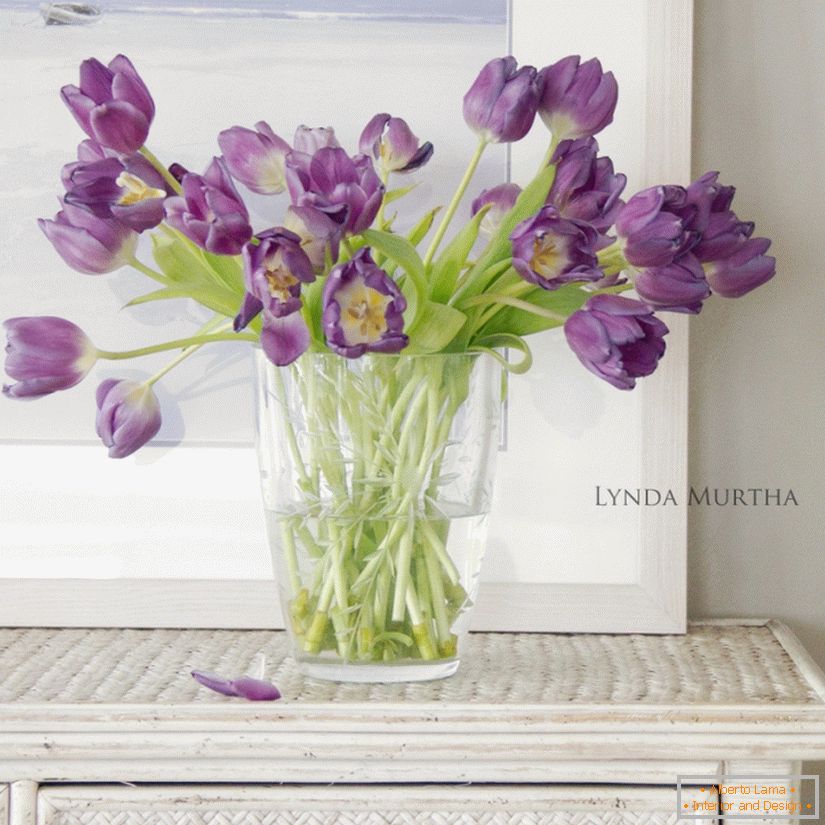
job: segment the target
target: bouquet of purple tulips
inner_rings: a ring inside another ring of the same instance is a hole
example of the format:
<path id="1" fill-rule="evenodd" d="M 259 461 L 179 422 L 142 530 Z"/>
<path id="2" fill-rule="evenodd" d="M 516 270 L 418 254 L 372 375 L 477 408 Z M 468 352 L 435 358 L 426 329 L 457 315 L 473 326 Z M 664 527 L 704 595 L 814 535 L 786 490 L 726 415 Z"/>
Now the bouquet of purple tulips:
<path id="1" fill-rule="evenodd" d="M 127 456 L 155 437 L 162 414 L 152 387 L 168 370 L 203 346 L 224 341 L 250 341 L 276 366 L 298 368 L 302 354 L 324 352 L 356 360 L 367 354 L 488 353 L 516 372 L 527 370 L 532 359 L 524 337 L 562 325 L 569 345 L 587 369 L 619 389 L 633 389 L 638 378 L 652 374 L 665 351 L 663 312 L 698 313 L 709 296 L 739 297 L 769 280 L 776 270 L 767 239 L 753 237 L 754 223 L 742 221 L 731 209 L 734 190 L 710 171 L 688 185 L 659 185 L 622 200 L 626 179 L 600 151 L 594 136 L 612 121 L 617 99 L 617 82 L 595 59 L 584 62 L 572 55 L 538 71 L 508 56 L 488 62 L 464 97 L 463 115 L 479 142 L 448 206 L 427 211 L 407 233 L 396 232 L 388 209 L 413 188 L 390 183 L 427 165 L 434 146 L 417 138 L 403 118 L 378 113 L 364 126 L 355 155 L 340 146 L 332 128 L 299 127 L 290 145 L 262 121 L 251 128 L 235 125 L 217 135 L 221 153 L 200 173 L 161 161 L 145 146 L 156 110 L 150 92 L 129 59 L 119 54 L 107 66 L 93 58 L 80 65 L 80 86 L 64 86 L 61 97 L 87 136 L 62 172 L 62 209 L 53 220 L 40 220 L 42 230 L 69 267 L 94 276 L 131 265 L 158 285 L 130 303 L 191 298 L 214 312 L 214 319 L 188 337 L 123 352 L 100 350 L 73 322 L 52 316 L 7 319 L 6 373 L 15 381 L 2 390 L 10 398 L 38 397 L 79 384 L 98 359 L 123 359 L 168 350 L 175 356 L 161 371 L 141 381 L 107 379 L 97 389 L 97 431 L 113 458 Z M 362 561 L 348 567 L 325 560 L 357 555 L 349 535 L 346 547 L 312 538 L 331 575 L 321 574 L 310 591 L 297 582 L 292 604 L 303 603 L 307 651 L 337 645 L 341 656 L 376 655 L 374 637 L 349 631 L 374 630 L 375 619 L 353 620 L 354 596 L 366 581 Z M 454 640 L 440 604 L 423 605 L 423 614 L 442 618 L 435 642 L 421 632 L 421 592 L 453 587 L 452 604 L 462 604 L 447 561 L 444 583 L 416 590 L 409 559 L 395 557 L 388 616 L 398 624 L 378 655 L 387 658 L 398 644 L 412 646 L 423 659 L 449 655 Z M 535 176 L 524 188 L 509 182 L 477 194 L 469 218 L 452 226 L 486 146 L 523 139 L 538 116 L 548 131 L 548 147 Z M 387 454 L 389 444 L 416 444 L 412 434 L 397 433 L 368 462 L 372 474 L 350 500 L 366 503 L 383 518 L 397 517 L 398 485 L 376 481 L 385 470 L 392 478 L 404 456 Z M 253 227 L 239 186 L 271 197 L 288 191 L 289 205 L 273 226 Z M 461 402 L 460 377 L 433 379 L 420 375 L 437 416 Z M 330 489 L 339 484 L 338 516 L 347 494 L 343 464 L 320 471 Z M 432 433 L 422 442 L 436 459 L 450 430 L 434 418 Z M 397 380 L 376 408 L 376 418 L 397 408 L 403 388 Z M 302 490 L 309 502 L 320 500 L 319 480 L 306 472 Z M 326 630 L 333 590 L 341 608 L 334 638 Z M 410 547 L 419 527 L 384 530 Z M 153 265 L 137 257 L 140 235 L 150 237 Z M 506 348 L 522 356 L 509 362 L 500 353 Z M 439 482 L 431 470 L 421 489 Z M 437 543 L 424 526 L 424 542 Z"/>

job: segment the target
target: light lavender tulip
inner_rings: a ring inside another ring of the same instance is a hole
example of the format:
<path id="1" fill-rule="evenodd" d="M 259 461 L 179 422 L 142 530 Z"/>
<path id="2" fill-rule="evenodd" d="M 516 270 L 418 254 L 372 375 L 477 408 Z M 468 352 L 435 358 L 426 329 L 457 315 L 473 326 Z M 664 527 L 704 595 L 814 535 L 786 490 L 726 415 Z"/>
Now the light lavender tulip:
<path id="1" fill-rule="evenodd" d="M 191 675 L 199 684 L 223 695 L 244 698 L 251 701 L 273 701 L 281 698 L 281 693 L 274 685 L 266 681 L 246 676 L 230 680 L 213 673 L 192 670 Z"/>
<path id="2" fill-rule="evenodd" d="M 322 323 L 328 346 L 335 352 L 348 358 L 357 358 L 368 352 L 396 353 L 408 345 L 408 337 L 403 332 L 403 313 L 406 308 L 406 300 L 396 284 L 384 271 L 375 265 L 368 248 L 361 248 L 351 260 L 334 268 L 330 273 L 324 286 Z"/>
<path id="3" fill-rule="evenodd" d="M 151 387 L 146 384 L 128 380 L 107 379 L 100 384 L 96 393 L 97 412 L 96 419 L 96 431 L 106 447 L 110 458 L 123 458 L 133 453 L 153 438 L 161 427 L 161 415 L 159 403 Z"/>
<path id="4" fill-rule="evenodd" d="M 564 331 L 568 344 L 586 368 L 615 387 L 627 390 L 634 388 L 638 377 L 647 376 L 653 372 L 665 351 L 664 337 L 668 332 L 666 325 L 654 315 L 652 310 L 640 301 L 616 295 L 596 295 L 591 297 L 584 308 L 573 313 L 565 322 Z"/>
<path id="5" fill-rule="evenodd" d="M 581 64 L 579 55 L 570 55 L 543 69 L 537 74 L 540 93 L 538 113 L 557 141 L 581 138 L 594 135 L 603 129 L 612 121 L 617 101 L 618 87 L 612 72 L 604 73 L 600 62 L 594 58 Z"/>
<path id="6" fill-rule="evenodd" d="M 17 383 L 3 386 L 3 394 L 12 398 L 35 398 L 72 387 L 82 380 L 97 360 L 98 351 L 82 330 L 70 321 L 57 317 L 47 316 L 12 317 L 3 323 L 7 335 L 5 371 Z"/>
<path id="7" fill-rule="evenodd" d="M 539 89 L 536 77 L 536 69 L 531 66 L 524 66 L 519 69 L 515 58 L 511 56 L 491 60 L 485 65 L 463 99 L 463 115 L 468 126 L 484 140 L 490 143 L 513 142 L 521 139 L 528 133 L 534 121 L 539 98 Z"/>
<path id="8" fill-rule="evenodd" d="M 340 146 L 332 127 L 314 127 L 312 128 L 302 125 L 297 128 L 293 140 L 293 147 L 294 151 L 305 154 L 312 155 L 322 148 L 339 148 Z"/>
<path id="9" fill-rule="evenodd" d="M 51 220 L 39 219 L 37 223 L 65 262 L 75 270 L 88 274 L 105 274 L 126 265 L 133 259 L 138 237 L 136 232 L 120 221 L 112 218 L 101 218 L 81 207 L 62 202 L 63 209 Z"/>
<path id="10" fill-rule="evenodd" d="M 342 148 L 324 147 L 311 156 L 295 152 L 290 155 L 286 164 L 286 179 L 293 205 L 299 207 L 311 207 L 327 216 L 340 227 L 340 233 L 359 233 L 371 225 L 383 199 L 384 189 L 369 157 L 360 154 L 351 159 Z"/>
<path id="11" fill-rule="evenodd" d="M 592 282 L 601 279 L 604 274 L 598 267 L 595 251 L 598 234 L 592 226 L 583 222 L 562 218 L 554 206 L 546 206 L 534 216 L 519 223 L 509 237 L 512 243 L 513 267 L 525 280 L 548 290 L 553 290 L 571 282 Z"/>
<path id="12" fill-rule="evenodd" d="M 238 126 L 219 132 L 218 141 L 225 162 L 231 175 L 254 192 L 266 195 L 280 194 L 286 187 L 284 172 L 285 159 L 291 150 L 289 144 L 273 132 L 265 121 L 259 121 L 253 130 Z"/>
<path id="13" fill-rule="evenodd" d="M 239 254 L 244 245 L 253 235 L 248 212 L 234 185 L 223 161 L 214 157 L 203 176 L 191 173 L 184 174 L 182 183 L 183 195 L 169 198 L 165 201 L 165 212 L 169 223 L 197 244 L 211 253 L 227 255 Z"/>
<path id="14" fill-rule="evenodd" d="M 136 152 L 145 142 L 155 111 L 154 104 L 146 86 L 129 60 L 122 54 L 116 56 L 106 67 L 94 57 L 83 62 L 80 67 L 80 86 L 69 85 L 62 87 L 61 96 L 83 130 L 101 145 L 122 153 L 130 154 Z"/>
<path id="15" fill-rule="evenodd" d="M 716 294 L 730 298 L 740 297 L 755 289 L 775 276 L 775 258 L 764 254 L 770 246 L 771 242 L 768 238 L 750 238 L 742 243 L 737 250 L 725 258 L 704 265 L 711 290 Z"/>
<path id="16" fill-rule="evenodd" d="M 521 191 L 521 187 L 513 183 L 504 183 L 483 191 L 471 204 L 471 213 L 474 217 L 485 205 L 490 207 L 482 219 L 479 228 L 480 232 L 486 235 L 493 235 L 499 228 L 504 217 L 513 207 Z"/>
<path id="17" fill-rule="evenodd" d="M 668 265 L 643 269 L 635 276 L 634 283 L 636 292 L 641 300 L 653 309 L 692 314 L 698 314 L 702 308 L 703 302 L 711 294 L 701 263 L 689 252 Z"/>
<path id="18" fill-rule="evenodd" d="M 419 139 L 413 134 L 408 125 L 403 119 L 390 116 L 386 113 L 379 113 L 372 118 L 364 129 L 359 140 L 359 152 L 373 158 L 387 175 L 391 172 L 404 173 L 417 169 L 426 164 L 433 154 L 433 145 L 429 142 L 419 145 Z"/>
<path id="19" fill-rule="evenodd" d="M 142 155 L 136 154 L 123 158 L 109 157 L 91 162 L 80 162 L 73 164 L 66 181 L 65 202 L 83 208 L 101 218 L 114 218 L 137 232 L 141 232 L 158 225 L 164 219 L 164 199 L 172 193 L 160 173 Z"/>

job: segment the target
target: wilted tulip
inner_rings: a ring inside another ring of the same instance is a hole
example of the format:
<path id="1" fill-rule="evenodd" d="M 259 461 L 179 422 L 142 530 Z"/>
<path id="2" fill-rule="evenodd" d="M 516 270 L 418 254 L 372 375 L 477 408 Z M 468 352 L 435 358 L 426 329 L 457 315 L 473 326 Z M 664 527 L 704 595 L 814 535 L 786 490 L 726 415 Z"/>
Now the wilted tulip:
<path id="1" fill-rule="evenodd" d="M 595 247 L 598 236 L 592 226 L 583 222 L 562 218 L 554 206 L 546 206 L 534 216 L 518 224 L 510 236 L 512 244 L 513 266 L 524 279 L 548 290 L 556 289 L 568 283 L 599 280 L 605 274 L 598 268 Z"/>
<path id="2" fill-rule="evenodd" d="M 266 122 L 259 121 L 253 130 L 238 126 L 220 132 L 218 142 L 230 174 L 237 180 L 258 194 L 272 195 L 283 192 L 286 188 L 284 173 L 285 157 L 292 149 L 284 140 L 274 133 Z"/>
<path id="3" fill-rule="evenodd" d="M 39 219 L 38 224 L 65 262 L 75 270 L 88 274 L 101 274 L 113 271 L 127 264 L 133 259 L 138 237 L 136 232 L 120 221 L 112 218 L 102 218 L 85 209 L 62 201 L 63 209 L 51 220 Z"/>
<path id="4" fill-rule="evenodd" d="M 408 338 L 403 332 L 403 313 L 406 308 L 406 300 L 396 284 L 383 270 L 376 266 L 367 248 L 361 248 L 351 260 L 334 268 L 330 273 L 324 286 L 322 323 L 328 345 L 335 352 L 349 358 L 357 358 L 368 352 L 395 353 L 407 346 Z"/>
<path id="5" fill-rule="evenodd" d="M 534 121 L 539 98 L 539 90 L 536 78 L 536 69 L 531 66 L 524 66 L 518 69 L 516 60 L 512 55 L 492 60 L 485 65 L 463 99 L 463 111 L 465 122 L 487 143 L 513 142 L 521 139 L 528 133 Z"/>
<path id="6" fill-rule="evenodd" d="M 743 242 L 737 250 L 725 258 L 704 265 L 710 289 L 716 294 L 730 298 L 740 297 L 765 283 L 775 276 L 775 258 L 764 254 L 770 246 L 771 242 L 768 238 L 752 238 Z"/>
<path id="7" fill-rule="evenodd" d="M 58 317 L 46 316 L 8 318 L 3 324 L 7 334 L 5 372 L 17 382 L 3 387 L 3 395 L 14 398 L 35 398 L 72 387 L 82 380 L 97 360 L 98 351 L 82 330 L 70 321 Z"/>
<path id="8" fill-rule="evenodd" d="M 150 385 L 129 380 L 107 379 L 100 384 L 96 393 L 97 412 L 96 421 L 96 432 L 108 449 L 109 458 L 123 458 L 133 453 L 156 435 L 161 425 L 161 416 L 159 403 Z"/>
<path id="9" fill-rule="evenodd" d="M 428 162 L 433 153 L 433 145 L 429 142 L 419 145 L 419 139 L 414 135 L 405 120 L 381 113 L 374 116 L 363 130 L 359 140 L 359 152 L 373 158 L 386 174 L 393 172 L 408 172 L 419 168 Z"/>
<path id="10" fill-rule="evenodd" d="M 654 315 L 652 310 L 640 301 L 616 295 L 596 295 L 591 297 L 584 308 L 573 313 L 565 322 L 564 331 L 569 345 L 585 367 L 596 375 L 619 389 L 633 389 L 637 378 L 649 375 L 654 371 L 665 350 L 664 336 L 669 332 L 667 326 Z"/>
<path id="11" fill-rule="evenodd" d="M 61 96 L 83 130 L 101 145 L 126 154 L 137 152 L 145 142 L 155 111 L 154 103 L 143 81 L 128 58 L 121 54 L 117 56 L 106 66 L 94 58 L 83 61 L 80 67 L 80 86 L 69 85 L 62 87 Z"/>
<path id="12" fill-rule="evenodd" d="M 169 198 L 165 201 L 166 216 L 169 223 L 197 244 L 211 253 L 229 255 L 239 254 L 245 243 L 251 238 L 253 233 L 246 208 L 231 179 L 224 163 L 219 157 L 213 159 L 203 176 L 192 173 L 184 175 L 182 183 L 183 195 Z"/>
<path id="13" fill-rule="evenodd" d="M 604 73 L 600 62 L 594 58 L 581 64 L 579 55 L 570 55 L 543 69 L 537 74 L 540 93 L 538 113 L 557 141 L 580 138 L 595 135 L 612 121 L 617 101 L 618 87 L 612 72 Z"/>

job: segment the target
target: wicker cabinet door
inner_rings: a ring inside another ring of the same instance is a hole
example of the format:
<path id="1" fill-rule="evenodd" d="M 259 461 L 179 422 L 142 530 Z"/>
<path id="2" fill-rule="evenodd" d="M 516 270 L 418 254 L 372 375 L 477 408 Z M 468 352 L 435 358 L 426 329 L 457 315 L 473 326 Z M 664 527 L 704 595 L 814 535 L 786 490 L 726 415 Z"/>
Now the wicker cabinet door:
<path id="1" fill-rule="evenodd" d="M 677 825 L 676 789 L 596 786 L 196 786 L 129 786 L 43 786 L 38 797 L 38 825 Z"/>

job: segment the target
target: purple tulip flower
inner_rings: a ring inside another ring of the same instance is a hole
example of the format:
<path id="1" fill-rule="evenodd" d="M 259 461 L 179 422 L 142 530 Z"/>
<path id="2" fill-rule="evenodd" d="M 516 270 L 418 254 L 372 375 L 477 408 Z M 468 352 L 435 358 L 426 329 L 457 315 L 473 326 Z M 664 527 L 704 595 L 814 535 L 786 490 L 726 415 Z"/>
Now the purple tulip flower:
<path id="1" fill-rule="evenodd" d="M 517 61 L 512 55 L 492 60 L 485 65 L 463 99 L 463 115 L 468 126 L 488 143 L 514 142 L 521 139 L 528 133 L 534 121 L 539 99 L 539 90 L 535 67 L 527 66 L 517 69 Z"/>
<path id="2" fill-rule="evenodd" d="M 286 165 L 286 178 L 293 205 L 299 207 L 310 207 L 325 214 L 339 226 L 341 233 L 359 233 L 371 225 L 383 199 L 384 189 L 370 159 L 363 154 L 350 158 L 342 148 L 322 147 L 312 156 L 294 152 L 288 157 Z"/>
<path id="3" fill-rule="evenodd" d="M 38 219 L 38 225 L 67 264 L 75 270 L 88 274 L 101 274 L 113 271 L 129 263 L 133 257 L 138 237 L 137 233 L 121 222 L 112 218 L 100 218 L 83 208 L 62 201 L 63 209 L 55 216 L 54 220 Z"/>
<path id="4" fill-rule="evenodd" d="M 169 223 L 201 247 L 212 253 L 227 255 L 239 254 L 244 245 L 253 235 L 247 210 L 234 185 L 223 161 L 214 157 L 203 176 L 192 173 L 185 174 L 182 182 L 183 196 L 169 197 L 165 203 L 166 218 Z"/>
<path id="5" fill-rule="evenodd" d="M 391 172 L 404 173 L 417 169 L 426 164 L 433 154 L 433 145 L 429 142 L 419 145 L 419 139 L 413 134 L 408 125 L 403 119 L 389 116 L 386 112 L 375 115 L 363 130 L 359 140 L 359 152 L 372 157 L 387 174 Z"/>
<path id="6" fill-rule="evenodd" d="M 65 202 L 85 209 L 100 218 L 113 218 L 120 221 L 135 231 L 140 232 L 158 225 L 164 219 L 164 200 L 171 193 L 160 173 L 141 155 L 137 154 L 121 159 L 109 157 L 91 162 L 70 164 L 66 186 Z"/>
<path id="7" fill-rule="evenodd" d="M 83 61 L 80 67 L 80 86 L 68 85 L 61 88 L 61 96 L 83 130 L 101 145 L 121 153 L 130 154 L 137 152 L 145 142 L 155 111 L 153 100 L 147 88 L 130 61 L 124 55 L 118 55 L 106 66 L 94 58 Z"/>
<path id="8" fill-rule="evenodd" d="M 490 207 L 482 219 L 479 228 L 480 232 L 487 235 L 493 235 L 499 228 L 504 217 L 513 207 L 521 191 L 521 187 L 513 183 L 504 183 L 483 191 L 471 204 L 471 213 L 474 217 L 483 207 L 490 205 Z"/>
<path id="9" fill-rule="evenodd" d="M 311 128 L 301 124 L 296 130 L 293 140 L 293 148 L 295 152 L 299 152 L 304 154 L 313 155 L 321 148 L 341 148 L 332 127 L 315 127 Z"/>
<path id="10" fill-rule="evenodd" d="M 599 280 L 604 274 L 598 267 L 595 251 L 598 235 L 593 227 L 583 222 L 560 217 L 557 209 L 552 206 L 546 206 L 534 216 L 518 224 L 511 235 L 514 268 L 526 280 L 548 290 L 554 290 L 568 283 Z"/>
<path id="11" fill-rule="evenodd" d="M 591 297 L 584 308 L 573 313 L 565 322 L 564 331 L 569 345 L 585 367 L 596 375 L 619 389 L 635 388 L 636 378 L 649 375 L 654 371 L 665 350 L 664 336 L 669 332 L 667 326 L 654 315 L 651 309 L 640 301 L 616 295 L 596 295 Z"/>
<path id="12" fill-rule="evenodd" d="M 571 55 L 541 70 L 538 75 L 540 94 L 538 113 L 556 140 L 575 139 L 595 135 L 603 129 L 612 121 L 617 101 L 618 91 L 617 84 L 612 72 L 604 73 L 600 62 L 594 58 L 581 64 L 579 55 Z"/>
<path id="13" fill-rule="evenodd" d="M 653 309 L 693 314 L 698 314 L 705 299 L 709 297 L 710 291 L 701 263 L 689 252 L 668 265 L 643 269 L 636 275 L 634 283 L 636 292 L 641 300 Z"/>
<path id="14" fill-rule="evenodd" d="M 262 348 L 268 359 L 278 366 L 285 366 L 293 362 L 308 349 L 311 339 L 309 330 L 300 312 L 295 312 L 285 317 L 277 317 L 268 313 L 264 313 L 264 322 L 260 339 Z"/>
<path id="15" fill-rule="evenodd" d="M 546 203 L 556 206 L 562 216 L 590 223 L 598 232 L 605 233 L 613 224 L 624 203 L 619 199 L 626 183 L 626 175 L 614 173 L 613 164 L 609 157 L 597 157 L 598 144 L 593 137 L 574 140 L 561 141 L 551 160 L 556 164 L 556 175 Z"/>
<path id="16" fill-rule="evenodd" d="M 740 297 L 765 283 L 775 276 L 775 258 L 764 254 L 772 242 L 766 238 L 752 238 L 743 242 L 737 250 L 728 256 L 705 265 L 708 282 L 712 291 L 724 297 L 733 298 Z"/>
<path id="17" fill-rule="evenodd" d="M 283 223 L 284 228 L 292 232 L 300 238 L 301 246 L 307 255 L 312 265 L 316 270 L 320 270 L 325 264 L 327 248 L 329 248 L 331 259 L 336 260 L 338 256 L 338 245 L 341 235 L 341 226 L 326 213 L 310 207 L 297 207 L 293 206 L 288 208 Z"/>
<path id="18" fill-rule="evenodd" d="M 262 310 L 275 317 L 284 317 L 300 310 L 301 306 L 301 284 L 315 281 L 315 272 L 308 257 L 301 247 L 301 238 L 280 226 L 266 231 L 256 236 L 258 243 L 248 242 L 242 250 L 245 284 L 247 293 L 241 312 L 234 322 L 235 331 L 242 329 Z"/>
<path id="19" fill-rule="evenodd" d="M 7 336 L 5 371 L 17 383 L 3 386 L 3 394 L 12 398 L 35 398 L 72 387 L 82 380 L 97 360 L 98 351 L 82 330 L 74 324 L 65 319 L 49 316 L 9 318 L 3 323 Z"/>
<path id="20" fill-rule="evenodd" d="M 406 308 L 406 300 L 394 281 L 373 262 L 368 248 L 361 248 L 351 260 L 334 268 L 330 273 L 324 286 L 322 321 L 327 342 L 331 350 L 349 358 L 357 358 L 367 352 L 396 353 L 408 345 L 408 337 L 403 332 L 403 313 Z"/>
<path id="21" fill-rule="evenodd" d="M 191 675 L 199 684 L 223 695 L 243 698 L 253 701 L 273 701 L 281 698 L 281 693 L 274 685 L 266 681 L 246 676 L 232 680 L 228 680 L 213 673 L 192 670 Z"/>
<path id="22" fill-rule="evenodd" d="M 616 220 L 615 229 L 622 243 L 624 256 L 629 263 L 638 267 L 651 267 L 666 266 L 696 243 L 697 235 L 686 230 L 684 220 L 677 213 L 683 210 L 686 204 L 686 193 L 682 187 L 670 186 L 658 186 L 646 189 L 632 196 L 621 209 Z"/>
<path id="23" fill-rule="evenodd" d="M 232 176 L 251 190 L 259 194 L 270 195 L 278 194 L 284 191 L 286 186 L 284 174 L 285 159 L 291 150 L 289 144 L 273 132 L 269 125 L 264 121 L 259 121 L 252 130 L 237 125 L 219 133 L 218 140 L 226 164 Z"/>
<path id="24" fill-rule="evenodd" d="M 161 427 L 161 414 L 157 398 L 149 385 L 129 380 L 107 379 L 100 384 L 96 393 L 97 412 L 96 421 L 96 430 L 104 445 L 109 448 L 108 455 L 112 458 L 122 458 L 132 454 L 155 436 Z"/>

